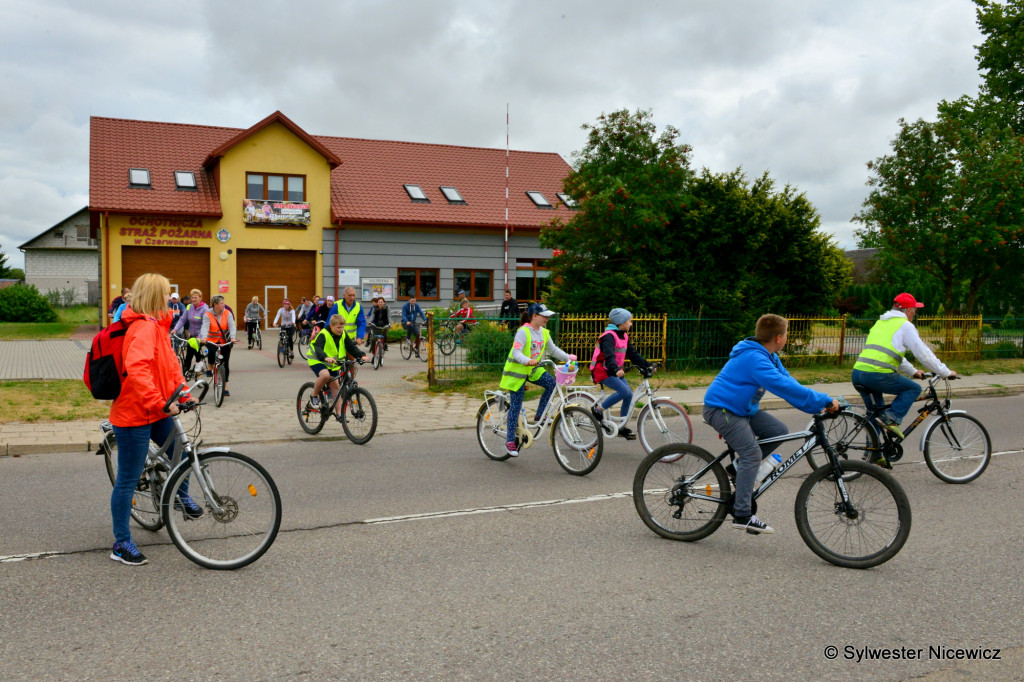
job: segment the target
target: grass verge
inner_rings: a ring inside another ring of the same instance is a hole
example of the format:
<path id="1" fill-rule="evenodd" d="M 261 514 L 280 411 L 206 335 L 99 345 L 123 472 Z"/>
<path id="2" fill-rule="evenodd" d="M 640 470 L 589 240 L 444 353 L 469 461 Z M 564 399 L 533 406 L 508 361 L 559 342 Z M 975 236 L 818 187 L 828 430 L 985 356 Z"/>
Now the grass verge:
<path id="1" fill-rule="evenodd" d="M 15 422 L 40 423 L 82 420 L 94 420 L 99 421 L 109 416 L 110 402 L 95 400 L 81 380 L 53 380 L 51 381 L 12 381 L 0 382 L 0 425 Z"/>
<path id="2" fill-rule="evenodd" d="M 16 323 L 0 323 L 0 340 L 68 339 L 81 325 L 98 325 L 99 315 L 97 307 L 93 306 L 76 306 L 68 308 L 57 308 L 58 321 L 51 323 L 28 322 Z"/>

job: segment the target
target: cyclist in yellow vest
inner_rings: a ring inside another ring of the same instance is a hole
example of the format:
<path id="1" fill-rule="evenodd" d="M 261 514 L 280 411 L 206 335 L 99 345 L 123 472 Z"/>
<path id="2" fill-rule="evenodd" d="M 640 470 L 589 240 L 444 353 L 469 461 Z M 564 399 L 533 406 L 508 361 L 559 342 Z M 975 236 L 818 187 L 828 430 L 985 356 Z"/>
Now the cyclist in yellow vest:
<path id="1" fill-rule="evenodd" d="M 855 363 L 851 378 L 854 385 L 866 389 L 860 392 L 866 404 L 870 404 L 872 395 L 892 394 L 896 396 L 891 405 L 880 417 L 884 426 L 900 439 L 905 437 L 899 425 L 922 390 L 921 386 L 910 378 L 921 379 L 924 374 L 904 358 L 905 353 L 910 350 L 916 359 L 940 376 L 947 378 L 956 378 L 956 373 L 944 365 L 920 337 L 916 328 L 912 323 L 917 308 L 924 307 L 910 293 L 902 293 L 895 297 L 893 309 L 882 315 L 870 330 L 864 349 Z"/>
<path id="2" fill-rule="evenodd" d="M 343 316 L 345 323 L 344 332 L 358 344 L 362 344 L 366 334 L 366 321 L 360 303 L 356 301 L 356 289 L 350 286 L 344 290 L 343 299 L 331 307 L 328 319 L 332 318 L 335 314 Z"/>
<path id="3" fill-rule="evenodd" d="M 507 435 L 506 452 L 513 457 L 518 456 L 518 445 L 516 441 L 516 432 L 527 380 L 544 388 L 534 421 L 543 413 L 556 384 L 555 379 L 538 365 L 549 354 L 559 361 L 576 361 L 575 355 L 565 353 L 550 340 L 550 333 L 546 328 L 549 318 L 556 313 L 541 303 L 532 303 L 522 315 L 522 325 L 517 332 L 503 370 L 500 388 L 510 392 L 510 403 L 507 415 Z"/>
<path id="4" fill-rule="evenodd" d="M 341 315 L 335 314 L 329 319 L 329 324 L 312 339 L 308 356 L 308 363 L 316 378 L 310 401 L 313 408 L 319 408 L 320 395 L 325 385 L 333 378 L 340 374 L 338 367 L 343 353 L 361 361 L 365 355 L 345 332 L 346 319 Z M 335 408 L 336 418 L 340 419 L 342 402 L 338 401 Z"/>

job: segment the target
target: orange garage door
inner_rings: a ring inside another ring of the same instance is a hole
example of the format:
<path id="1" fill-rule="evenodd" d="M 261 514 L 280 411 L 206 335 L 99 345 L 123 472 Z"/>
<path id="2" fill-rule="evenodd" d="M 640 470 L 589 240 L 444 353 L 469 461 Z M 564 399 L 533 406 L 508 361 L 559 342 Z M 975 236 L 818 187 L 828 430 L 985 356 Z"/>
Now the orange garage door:
<path id="1" fill-rule="evenodd" d="M 268 312 L 267 327 L 281 306 L 281 301 L 286 294 L 294 308 L 298 308 L 301 296 L 311 297 L 316 291 L 316 251 L 294 251 L 251 249 L 237 249 L 237 316 L 242 317 L 246 306 L 255 295 Z"/>
<path id="2" fill-rule="evenodd" d="M 210 299 L 210 250 L 206 248 L 123 246 L 121 250 L 123 281 L 131 288 L 137 277 L 148 272 L 160 273 L 171 281 L 173 291 L 176 284 L 177 291 L 187 303 L 188 293 L 193 287 L 203 291 L 205 302 Z"/>

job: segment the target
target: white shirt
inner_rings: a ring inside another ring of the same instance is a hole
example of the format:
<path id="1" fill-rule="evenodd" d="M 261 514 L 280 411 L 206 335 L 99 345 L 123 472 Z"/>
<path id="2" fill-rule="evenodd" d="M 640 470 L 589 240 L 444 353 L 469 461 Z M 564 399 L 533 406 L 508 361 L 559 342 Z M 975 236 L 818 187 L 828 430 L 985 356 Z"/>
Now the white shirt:
<path id="1" fill-rule="evenodd" d="M 296 319 L 296 311 L 293 309 L 286 310 L 283 306 L 278 311 L 272 324 L 272 326 L 277 327 L 279 318 L 283 326 L 294 326 Z"/>
<path id="2" fill-rule="evenodd" d="M 922 340 L 916 327 L 912 324 L 902 324 L 892 337 L 893 347 L 902 354 L 908 350 L 913 353 L 916 358 L 929 369 L 945 379 L 953 373 L 936 356 L 929 346 Z M 909 377 L 914 375 L 917 371 L 909 361 L 904 357 L 901 362 L 899 372 Z M 880 322 L 898 317 L 907 319 L 904 312 L 893 310 L 881 315 Z"/>

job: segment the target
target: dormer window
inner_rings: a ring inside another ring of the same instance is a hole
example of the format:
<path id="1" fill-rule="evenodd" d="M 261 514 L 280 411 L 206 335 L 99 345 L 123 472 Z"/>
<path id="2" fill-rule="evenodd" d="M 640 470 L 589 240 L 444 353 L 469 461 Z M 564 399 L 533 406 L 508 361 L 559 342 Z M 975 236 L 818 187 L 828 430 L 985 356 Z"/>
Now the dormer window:
<path id="1" fill-rule="evenodd" d="M 174 171 L 175 184 L 177 189 L 182 190 L 196 190 L 197 186 L 194 173 L 189 171 Z"/>
<path id="2" fill-rule="evenodd" d="M 430 203 L 430 201 L 420 186 L 416 184 L 404 184 L 405 189 L 413 202 L 424 203 Z"/>
<path id="3" fill-rule="evenodd" d="M 553 205 L 548 201 L 540 191 L 527 191 L 526 193 L 538 208 L 553 209 Z"/>
<path id="4" fill-rule="evenodd" d="M 563 203 L 566 206 L 571 209 L 578 209 L 578 204 L 572 197 L 565 193 L 556 193 L 558 197 Z"/>
<path id="5" fill-rule="evenodd" d="M 466 202 L 456 188 L 451 186 L 441 186 L 439 188 L 450 204 L 458 204 L 465 205 Z"/>
<path id="6" fill-rule="evenodd" d="M 129 168 L 129 176 L 130 186 L 135 187 L 151 187 L 150 173 L 148 169 L 140 168 Z"/>

